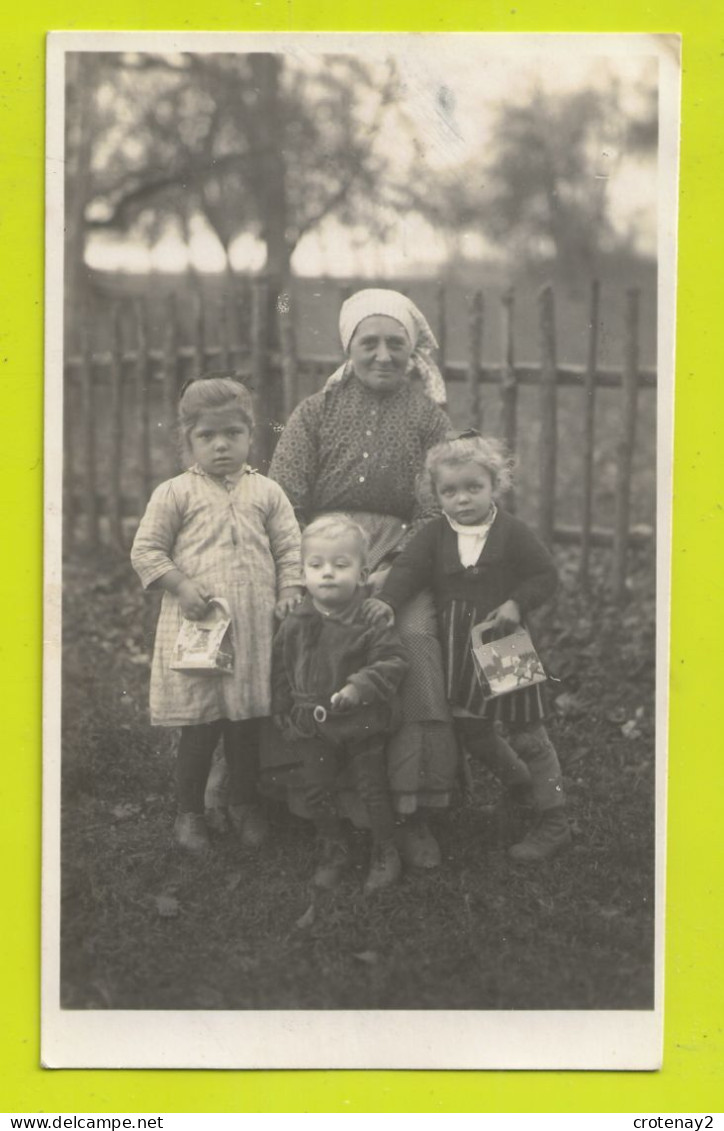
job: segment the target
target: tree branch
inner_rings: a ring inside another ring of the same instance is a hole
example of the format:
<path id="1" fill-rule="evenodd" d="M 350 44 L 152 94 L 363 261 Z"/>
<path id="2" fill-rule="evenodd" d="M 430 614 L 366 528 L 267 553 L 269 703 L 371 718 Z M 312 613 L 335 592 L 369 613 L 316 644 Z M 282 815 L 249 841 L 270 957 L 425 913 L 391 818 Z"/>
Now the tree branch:
<path id="1" fill-rule="evenodd" d="M 191 183 L 202 183 L 228 171 L 239 170 L 243 172 L 245 167 L 259 156 L 256 152 L 243 154 L 228 154 L 213 160 L 208 164 L 200 166 L 192 163 L 172 173 L 137 184 L 134 188 L 127 191 L 115 202 L 111 215 L 104 219 L 88 219 L 86 225 L 89 230 L 104 230 L 123 229 L 130 223 L 133 211 L 149 203 L 162 193 L 172 188 L 182 188 Z M 136 177 L 143 178 L 143 172 Z"/>
<path id="2" fill-rule="evenodd" d="M 341 204 L 349 194 L 353 187 L 358 175 L 357 169 L 350 167 L 340 186 L 317 212 L 307 218 L 297 226 L 296 246 L 304 235 L 315 227 Z M 370 151 L 381 130 L 383 122 L 385 109 L 394 88 L 394 72 L 390 70 L 381 92 L 375 115 L 368 130 L 367 150 Z"/>

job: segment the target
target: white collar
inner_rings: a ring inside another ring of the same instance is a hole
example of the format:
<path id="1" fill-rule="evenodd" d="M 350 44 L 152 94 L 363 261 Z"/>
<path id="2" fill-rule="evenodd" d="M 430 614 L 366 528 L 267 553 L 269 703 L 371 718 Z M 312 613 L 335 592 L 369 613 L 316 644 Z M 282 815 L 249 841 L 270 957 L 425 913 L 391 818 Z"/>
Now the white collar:
<path id="1" fill-rule="evenodd" d="M 203 470 L 197 462 L 188 469 L 192 473 L 207 478 L 214 482 L 221 483 L 231 483 L 235 485 L 247 474 L 255 474 L 257 470 L 244 463 L 238 471 L 228 475 L 219 476 L 215 476 Z"/>
<path id="2" fill-rule="evenodd" d="M 487 517 L 483 523 L 475 525 L 463 525 L 458 523 L 448 515 L 445 516 L 449 524 L 453 531 L 460 535 L 479 536 L 485 535 L 489 530 L 497 514 L 497 510 L 495 503 L 491 503 L 491 507 Z"/>

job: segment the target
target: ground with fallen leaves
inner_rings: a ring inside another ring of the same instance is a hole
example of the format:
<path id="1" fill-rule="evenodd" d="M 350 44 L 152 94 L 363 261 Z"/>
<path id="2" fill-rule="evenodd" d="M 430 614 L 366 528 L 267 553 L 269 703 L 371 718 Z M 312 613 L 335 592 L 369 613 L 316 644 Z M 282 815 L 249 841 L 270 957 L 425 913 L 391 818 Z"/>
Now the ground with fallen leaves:
<path id="1" fill-rule="evenodd" d="M 454 1009 L 640 1009 L 653 1005 L 654 722 L 654 607 L 650 553 L 641 553 L 632 563 L 629 598 L 623 608 L 610 602 L 605 583 L 610 558 L 603 551 L 594 560 L 592 588 L 584 593 L 576 582 L 577 551 L 559 551 L 562 585 L 555 602 L 538 620 L 542 659 L 554 676 L 551 733 L 562 761 L 574 835 L 573 847 L 542 867 L 518 866 L 507 860 L 500 830 L 483 809 L 496 799 L 496 784 L 480 773 L 472 799 L 434 822 L 445 860 L 436 874 L 407 874 L 398 887 L 365 900 L 361 893 L 366 854 L 365 834 L 353 833 L 353 870 L 337 892 L 313 902 L 308 884 L 315 856 L 309 825 L 272 808 L 273 838 L 258 854 L 241 848 L 229 834 L 218 834 L 208 860 L 190 859 L 173 846 L 173 733 L 148 726 L 147 691 L 154 610 L 126 563 L 107 557 L 67 562 L 64 619 L 62 900 L 62 1005 L 75 1009 L 443 1008 Z"/>

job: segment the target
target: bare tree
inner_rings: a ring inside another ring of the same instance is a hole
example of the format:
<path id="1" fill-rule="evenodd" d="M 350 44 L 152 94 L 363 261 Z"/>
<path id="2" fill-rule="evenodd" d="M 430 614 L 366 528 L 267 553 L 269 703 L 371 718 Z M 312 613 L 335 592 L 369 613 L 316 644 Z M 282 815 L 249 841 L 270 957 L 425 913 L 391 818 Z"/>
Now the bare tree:
<path id="1" fill-rule="evenodd" d="M 372 200 L 384 194 L 388 165 L 380 143 L 381 126 L 394 102 L 396 80 L 392 64 L 368 66 L 351 57 L 329 57 L 297 66 L 277 55 L 259 53 L 167 56 L 108 55 L 80 58 L 74 70 L 78 112 L 69 114 L 69 130 L 79 135 L 93 174 L 78 209 L 85 231 L 133 232 L 153 242 L 169 225 L 186 234 L 194 217 L 201 216 L 217 236 L 231 270 L 230 248 L 240 233 L 252 233 L 266 245 L 266 272 L 278 280 L 288 276 L 292 252 L 302 236 L 331 215 L 376 223 Z"/>
<path id="2" fill-rule="evenodd" d="M 625 154 L 648 155 L 656 145 L 656 97 L 646 99 L 639 117 L 623 111 L 618 88 L 614 84 L 609 90 L 586 89 L 570 94 L 539 94 L 523 102 L 501 104 L 494 119 L 492 140 L 483 157 L 438 179 L 422 197 L 415 197 L 411 203 L 444 230 L 480 229 L 488 239 L 505 249 L 510 259 L 525 262 L 554 259 L 563 269 L 590 271 L 597 254 L 625 245 L 626 236 L 616 230 L 610 210 L 608 180 Z"/>

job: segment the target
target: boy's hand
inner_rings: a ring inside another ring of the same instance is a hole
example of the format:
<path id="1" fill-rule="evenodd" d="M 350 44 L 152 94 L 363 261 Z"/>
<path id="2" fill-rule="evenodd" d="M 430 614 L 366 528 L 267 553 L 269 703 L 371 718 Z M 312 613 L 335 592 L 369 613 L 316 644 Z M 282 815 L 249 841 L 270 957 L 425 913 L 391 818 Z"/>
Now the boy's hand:
<path id="1" fill-rule="evenodd" d="M 516 602 L 512 600 L 508 600 L 502 604 L 489 615 L 488 619 L 492 622 L 491 627 L 504 633 L 509 633 L 514 631 L 521 626 L 521 616 L 519 607 Z"/>
<path id="2" fill-rule="evenodd" d="M 361 696 L 357 688 L 350 684 L 347 684 L 339 691 L 331 696 L 330 702 L 334 711 L 343 711 L 350 710 L 360 705 L 361 701 Z"/>
<path id="3" fill-rule="evenodd" d="M 302 598 L 303 591 L 301 587 L 297 586 L 290 586 L 281 589 L 275 605 L 275 615 L 277 619 L 282 620 L 287 616 L 299 602 Z"/>
<path id="4" fill-rule="evenodd" d="M 381 622 L 387 627 L 393 627 L 395 620 L 394 611 L 390 605 L 376 597 L 369 597 L 364 599 L 360 607 L 361 613 L 366 624 L 371 625 Z"/>
<path id="5" fill-rule="evenodd" d="M 276 729 L 281 733 L 283 737 L 287 738 L 291 737 L 291 731 L 292 727 L 290 715 L 286 713 L 275 713 L 273 716 L 273 722 Z"/>
<path id="6" fill-rule="evenodd" d="M 189 579 L 185 579 L 179 584 L 176 592 L 183 615 L 192 620 L 200 620 L 207 614 L 208 608 L 209 595 L 205 594 L 200 587 Z"/>

